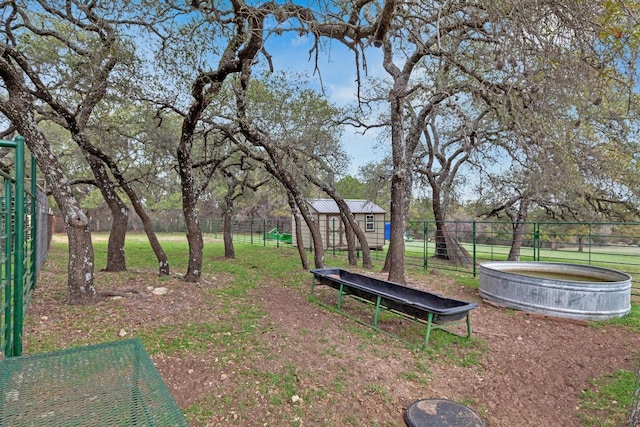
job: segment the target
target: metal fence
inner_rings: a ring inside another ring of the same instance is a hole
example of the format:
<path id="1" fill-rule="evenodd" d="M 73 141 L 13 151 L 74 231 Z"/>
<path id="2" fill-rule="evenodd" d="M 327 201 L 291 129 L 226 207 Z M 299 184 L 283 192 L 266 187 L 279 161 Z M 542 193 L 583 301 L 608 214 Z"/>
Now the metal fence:
<path id="1" fill-rule="evenodd" d="M 293 230 L 293 221 L 287 217 L 280 219 L 236 219 L 232 220 L 231 229 L 234 242 L 248 243 L 252 245 L 256 245 L 280 247 L 291 243 L 290 237 Z M 205 218 L 200 220 L 202 232 L 211 235 L 215 238 L 223 239 L 223 220 L 219 218 Z"/>
<path id="2" fill-rule="evenodd" d="M 640 296 L 640 223 L 578 223 L 533 222 L 522 224 L 522 243 L 518 259 L 525 261 L 559 262 L 602 266 L 625 272 L 632 276 L 632 293 Z M 508 259 L 513 237 L 513 230 L 511 222 L 481 221 L 448 221 L 438 228 L 435 221 L 409 221 L 405 233 L 406 266 L 411 267 L 453 271 L 476 276 L 478 264 L 484 261 L 503 261 Z M 292 219 L 235 219 L 232 223 L 232 233 L 234 241 L 257 245 L 278 247 L 289 244 L 285 235 L 292 233 Z M 445 230 L 450 242 L 454 242 L 456 251 L 464 253 L 469 262 L 455 262 L 440 255 L 436 247 L 437 234 Z M 215 238 L 222 238 L 222 219 L 204 217 L 201 222 L 203 232 Z M 373 260 L 384 261 L 388 245 L 388 223 L 377 223 L 375 227 L 383 227 L 387 230 L 384 241 L 369 242 L 371 246 L 382 246 L 382 250 L 372 251 Z M 325 248 L 327 255 L 346 257 L 345 251 L 329 244 Z"/>
<path id="3" fill-rule="evenodd" d="M 23 321 L 25 312 L 36 284 L 36 278 L 40 268 L 46 257 L 47 245 L 47 219 L 48 215 L 47 198 L 36 186 L 36 167 L 35 160 L 31 159 L 28 176 L 25 172 L 25 159 L 24 138 L 17 137 L 13 140 L 0 140 L 0 147 L 8 148 L 12 152 L 6 157 L 12 157 L 14 168 L 9 171 L 0 169 L 0 200 L 2 204 L 0 208 L 0 358 L 21 355 L 22 346 Z"/>
<path id="4" fill-rule="evenodd" d="M 632 396 L 631 411 L 629 422 L 630 427 L 635 427 L 640 426 L 640 364 L 636 373 L 634 387 L 634 392 Z"/>
<path id="5" fill-rule="evenodd" d="M 519 224 L 521 228 L 522 243 L 519 252 L 519 260 L 553 262 L 593 265 L 615 269 L 632 275 L 633 294 L 640 295 L 640 223 L 606 223 L 602 222 L 584 223 L 532 222 Z M 422 257 L 416 257 L 414 252 L 412 263 L 428 268 L 436 268 L 468 272 L 476 276 L 478 263 L 485 261 L 503 261 L 509 258 L 514 232 L 512 224 L 507 222 L 455 221 L 445 223 L 446 232 L 469 253 L 472 262 L 467 265 L 452 263 L 437 257 L 435 247 L 437 228 L 435 222 L 425 221 L 409 222 L 410 235 L 414 240 L 406 245 L 408 254 L 411 247 L 422 246 Z"/>

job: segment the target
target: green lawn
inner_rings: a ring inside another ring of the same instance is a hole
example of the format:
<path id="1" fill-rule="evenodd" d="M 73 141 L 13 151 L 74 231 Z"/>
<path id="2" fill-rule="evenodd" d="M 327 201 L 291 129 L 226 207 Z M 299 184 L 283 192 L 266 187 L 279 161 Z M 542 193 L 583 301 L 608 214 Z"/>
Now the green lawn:
<path id="1" fill-rule="evenodd" d="M 304 395 L 298 388 L 298 375 L 312 377 L 311 373 L 297 371 L 289 361 L 281 358 L 278 348 L 256 340 L 256 336 L 272 335 L 275 342 L 294 339 L 276 331 L 275 326 L 266 321 L 265 307 L 248 297 L 266 277 L 295 294 L 307 294 L 310 274 L 301 270 L 297 252 L 289 244 L 278 248 L 236 244 L 237 258 L 231 261 L 222 260 L 224 250 L 220 240 L 205 235 L 204 281 L 215 284 L 214 277 L 228 277 L 224 286 L 203 287 L 203 307 L 192 307 L 197 317 L 155 324 L 140 323 L 127 310 L 117 310 L 118 304 L 89 306 L 53 306 L 56 312 L 31 315 L 27 337 L 29 354 L 66 346 L 83 345 L 115 339 L 122 327 L 132 335 L 140 336 L 147 350 L 155 357 L 177 357 L 186 353 L 197 356 L 213 349 L 220 362 L 233 366 L 241 360 L 243 383 L 222 398 L 212 395 L 188 406 L 185 411 L 192 425 L 205 425 L 210 419 L 238 410 L 240 403 L 247 406 L 246 411 L 252 411 L 252 404 L 268 405 L 271 411 L 275 408 L 283 412 L 272 416 L 273 425 L 296 425 L 295 418 L 313 411 L 309 406 L 294 406 L 287 402 L 293 394 L 300 394 L 305 402 L 334 399 L 353 392 L 341 363 L 334 368 L 326 382 L 314 379 L 315 388 L 308 389 Z M 129 233 L 126 243 L 128 272 L 117 274 L 97 274 L 96 288 L 100 289 L 115 278 L 125 284 L 143 282 L 157 286 L 178 287 L 177 279 L 186 269 L 188 254 L 186 238 L 180 233 L 158 235 L 169 258 L 173 278 L 163 279 L 154 274 L 156 262 L 145 235 Z M 443 333 L 436 333 L 427 352 L 411 352 L 412 363 L 401 368 L 398 380 L 423 385 L 429 384 L 433 364 L 454 365 L 474 370 L 481 369 L 482 356 L 490 350 L 481 337 L 466 341 Z M 612 374 L 592 379 L 590 390 L 581 394 L 580 426 L 621 426 L 628 414 L 631 389 L 635 372 L 612 369 Z M 344 321 L 335 325 L 361 353 L 358 364 L 369 358 L 394 360 L 403 347 L 387 341 L 380 334 L 355 322 Z M 66 243 L 55 238 L 42 279 L 57 285 L 46 297 L 62 301 L 64 297 Z M 343 363 L 346 357 L 333 334 L 325 330 L 305 329 L 300 332 L 304 339 L 323 343 L 323 356 Z M 631 315 L 613 321 L 609 324 L 640 334 L 640 306 L 634 302 Z M 393 397 L 386 383 L 373 382 L 363 384 L 366 396 L 376 396 L 382 405 Z M 94 238 L 97 271 L 105 266 L 107 235 L 97 233 Z M 477 280 L 468 275 L 442 273 L 454 278 L 463 287 L 477 287 Z M 283 366 L 267 376 L 260 367 L 263 360 L 279 361 Z M 335 259 L 328 250 L 327 265 L 346 268 L 346 257 L 340 252 Z M 413 338 L 422 338 L 418 325 L 407 325 L 402 329 Z M 42 323 L 58 322 L 56 327 L 38 336 Z M 407 271 L 410 276 L 431 274 L 422 268 Z M 354 414 L 354 420 L 345 418 L 340 425 L 358 425 L 355 420 L 363 414 Z M 421 242 L 408 242 L 408 248 L 420 248 Z M 36 291 L 34 305 L 46 296 Z M 254 401 L 257 395 L 266 396 L 267 401 Z"/>

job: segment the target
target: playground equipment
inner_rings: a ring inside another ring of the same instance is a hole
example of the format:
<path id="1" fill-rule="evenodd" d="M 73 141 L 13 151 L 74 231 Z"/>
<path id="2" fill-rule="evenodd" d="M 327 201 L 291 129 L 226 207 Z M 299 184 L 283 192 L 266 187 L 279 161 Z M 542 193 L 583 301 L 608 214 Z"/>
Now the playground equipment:
<path id="1" fill-rule="evenodd" d="M 290 233 L 280 233 L 276 227 L 264 233 L 264 239 L 267 240 L 278 240 L 287 243 L 291 244 L 292 242 L 292 237 Z"/>

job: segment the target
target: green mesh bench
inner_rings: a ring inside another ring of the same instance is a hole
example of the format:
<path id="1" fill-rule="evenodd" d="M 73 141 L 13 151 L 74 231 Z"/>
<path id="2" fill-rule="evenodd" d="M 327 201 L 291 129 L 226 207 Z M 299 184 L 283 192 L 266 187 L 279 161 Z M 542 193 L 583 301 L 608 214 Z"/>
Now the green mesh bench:
<path id="1" fill-rule="evenodd" d="M 186 420 L 139 339 L 130 339 L 83 347 L 25 356 L 7 358 L 0 360 L 0 425 L 9 427 L 32 426 L 188 426 Z"/>

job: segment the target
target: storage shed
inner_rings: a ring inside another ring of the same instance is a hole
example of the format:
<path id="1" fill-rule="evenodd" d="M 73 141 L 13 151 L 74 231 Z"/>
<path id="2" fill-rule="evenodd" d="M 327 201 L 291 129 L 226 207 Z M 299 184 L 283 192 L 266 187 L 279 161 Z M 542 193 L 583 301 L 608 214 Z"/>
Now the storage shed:
<path id="1" fill-rule="evenodd" d="M 309 199 L 307 202 L 313 215 L 318 223 L 325 249 L 347 249 L 347 244 L 343 224 L 340 217 L 340 213 L 337 203 L 332 199 Z M 371 201 L 346 199 L 345 201 L 353 214 L 358 224 L 365 234 L 370 249 L 382 249 L 385 241 L 384 232 L 384 227 L 386 211 Z M 302 235 L 305 247 L 309 248 L 312 244 L 309 228 L 302 219 Z M 296 243 L 295 222 L 292 234 L 294 246 Z M 360 243 L 356 240 L 358 247 Z"/>

